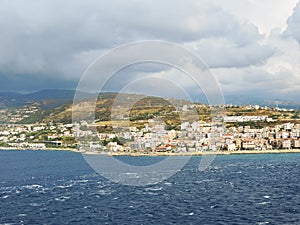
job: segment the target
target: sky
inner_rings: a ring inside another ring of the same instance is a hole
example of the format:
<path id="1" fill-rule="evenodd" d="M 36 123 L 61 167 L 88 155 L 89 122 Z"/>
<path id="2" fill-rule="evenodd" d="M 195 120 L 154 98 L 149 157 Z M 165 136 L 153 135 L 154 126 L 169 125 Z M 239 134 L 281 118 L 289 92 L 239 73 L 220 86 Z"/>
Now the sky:
<path id="1" fill-rule="evenodd" d="M 84 72 L 94 60 L 114 48 L 127 43 L 146 40 L 161 40 L 177 44 L 186 48 L 191 51 L 202 59 L 216 78 L 225 95 L 263 96 L 267 98 L 280 98 L 298 101 L 300 94 L 300 4 L 297 0 L 172 0 L 157 1 L 117 0 L 112 1 L 94 0 L 79 1 L 75 0 L 60 1 L 56 0 L 45 0 L 41 1 L 31 0 L 0 0 L 0 91 L 7 91 L 30 92 L 48 88 L 75 89 Z M 157 65 L 145 65 L 125 69 L 121 72 L 135 77 L 141 74 L 157 77 L 167 74 L 179 83 L 187 82 L 182 73 L 171 68 Z M 126 83 L 119 77 L 106 86 L 108 90 L 118 88 Z M 167 88 L 160 87 L 160 81 L 153 86 L 167 93 Z M 147 84 L 153 82 L 146 80 L 138 86 L 147 89 Z M 186 85 L 190 90 L 194 87 Z"/>

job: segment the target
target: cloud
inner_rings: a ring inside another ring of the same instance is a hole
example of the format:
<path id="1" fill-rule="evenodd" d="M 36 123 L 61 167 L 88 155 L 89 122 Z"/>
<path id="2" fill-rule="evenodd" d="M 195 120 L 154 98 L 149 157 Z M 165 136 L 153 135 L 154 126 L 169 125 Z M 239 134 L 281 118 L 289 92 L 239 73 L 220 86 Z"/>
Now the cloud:
<path id="1" fill-rule="evenodd" d="M 143 63 L 141 64 L 137 64 L 126 68 L 122 70 L 117 73 L 106 83 L 105 90 L 112 90 L 116 92 L 138 93 L 147 95 L 162 96 L 169 98 L 189 99 L 193 99 L 195 101 L 200 99 L 206 101 L 202 88 L 205 82 L 200 81 L 199 85 L 188 75 L 181 71 L 175 68 L 165 65 L 159 65 L 159 66 L 155 63 Z M 147 68 L 157 68 L 157 71 L 149 70 Z M 203 73 L 201 78 L 205 78 L 205 73 Z"/>
<path id="2" fill-rule="evenodd" d="M 222 86 L 224 93 L 227 95 L 237 94 L 256 97 L 267 98 L 285 98 L 290 100 L 294 100 L 299 102 L 300 94 L 299 88 L 300 84 L 300 68 L 295 68 L 295 64 L 290 61 L 285 54 L 278 54 L 276 57 L 272 58 L 264 65 L 257 65 L 240 68 L 216 68 L 211 70 L 217 77 Z M 299 48 L 295 51 L 299 52 Z"/>
<path id="3" fill-rule="evenodd" d="M 297 89 L 299 69 L 298 63 L 300 59 L 299 49 L 300 33 L 300 4 L 294 9 L 297 0 L 283 0 L 273 1 L 245 0 L 241 1 L 227 0 L 148 1 L 144 2 L 134 0 L 128 1 L 116 0 L 112 2 L 104 0 L 89 0 L 85 1 L 73 0 L 60 1 L 56 0 L 49 0 L 39 1 L 3 0 L 0 4 L 0 77 L 3 83 L 0 89 L 19 90 L 35 90 L 47 87 L 75 87 L 84 71 L 91 62 L 114 47 L 129 42 L 153 39 L 158 39 L 173 42 L 184 46 L 201 57 L 216 74 L 225 92 L 236 92 L 245 91 L 258 94 L 277 92 L 278 87 L 285 89 L 277 93 L 285 94 Z M 154 75 L 158 73 L 170 73 L 171 70 L 151 65 L 142 69 L 129 69 L 125 72 L 135 77 L 140 73 L 145 73 Z M 118 88 L 127 82 L 121 79 L 115 81 Z M 176 81 L 185 83 L 181 75 L 176 75 Z"/>
<path id="4" fill-rule="evenodd" d="M 276 52 L 271 46 L 259 44 L 256 42 L 243 46 L 236 46 L 233 42 L 223 38 L 210 38 L 208 39 L 202 39 L 196 43 L 192 43 L 195 53 L 199 55 L 209 67 L 213 68 L 224 67 L 245 67 L 259 64 L 263 64 Z"/>
<path id="5" fill-rule="evenodd" d="M 265 1 L 257 0 L 245 0 L 241 1 L 231 0 L 215 0 L 224 10 L 238 18 L 243 21 L 247 21 L 258 27 L 259 33 L 267 35 L 271 33 L 273 29 L 278 29 L 281 31 L 285 29 L 287 25 L 287 19 L 293 12 L 293 10 L 299 0 L 263 0 Z"/>
<path id="6" fill-rule="evenodd" d="M 225 37 L 240 45 L 253 42 L 258 39 L 256 28 L 249 24 L 241 24 L 232 16 L 208 1 L 187 1 L 183 3 L 179 1 L 151 2 L 143 3 L 136 1 L 115 1 L 113 4 L 107 1 L 53 1 L 48 0 L 40 2 L 30 0 L 25 3 L 21 1 L 2 1 L 0 9 L 0 27 L 1 35 L 0 39 L 1 47 L 0 63 L 2 72 L 54 74 L 66 72 L 62 65 L 66 63 L 77 63 L 76 58 L 84 53 L 109 49 L 116 45 L 131 41 L 147 39 L 162 39 L 179 43 L 198 40 L 207 37 Z M 75 77 L 81 75 L 76 73 Z M 172 4 L 172 10 L 169 9 Z"/>
<path id="7" fill-rule="evenodd" d="M 300 41 L 300 3 L 298 3 L 294 9 L 293 13 L 289 18 L 287 22 L 287 29 L 285 31 L 285 35 L 287 36 L 291 36 L 297 40 L 299 43 Z"/>

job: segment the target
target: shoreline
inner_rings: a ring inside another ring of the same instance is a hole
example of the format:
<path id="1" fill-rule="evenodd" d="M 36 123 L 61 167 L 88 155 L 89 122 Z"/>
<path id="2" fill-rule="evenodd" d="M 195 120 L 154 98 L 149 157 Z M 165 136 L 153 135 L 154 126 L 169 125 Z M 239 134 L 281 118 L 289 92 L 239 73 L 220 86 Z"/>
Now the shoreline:
<path id="1" fill-rule="evenodd" d="M 12 150 L 21 151 L 28 151 L 26 150 L 35 151 L 65 151 L 80 152 L 76 149 L 72 148 L 41 148 L 43 149 L 39 148 L 24 148 L 8 147 L 0 147 L 0 151 Z"/>
<path id="2" fill-rule="evenodd" d="M 112 153 L 108 155 L 115 156 L 137 156 L 135 157 L 144 156 L 206 156 L 225 155 L 239 155 L 248 154 L 246 155 L 255 154 L 286 154 L 291 153 L 289 154 L 296 153 L 300 153 L 300 149 L 281 149 L 277 150 L 249 150 L 229 151 L 207 152 L 194 152 L 174 153 L 156 153 L 152 154 L 138 153 L 122 153 L 124 152 L 116 153 Z M 94 154 L 92 153 L 86 153 L 89 154 Z"/>
<path id="3" fill-rule="evenodd" d="M 174 153 L 164 152 L 148 153 L 150 154 L 145 153 L 141 153 L 119 152 L 108 152 L 104 155 L 111 156 L 132 156 L 136 157 L 143 156 L 198 156 L 213 155 L 211 156 L 218 155 L 232 155 L 253 154 L 279 154 L 296 153 L 300 153 L 300 149 L 279 149 L 275 150 L 245 150 L 229 151 L 207 152 L 188 152 Z M 0 151 L 6 151 L 10 150 L 21 151 L 55 151 L 67 151 L 79 153 L 89 155 L 101 155 L 101 153 L 95 152 L 82 152 L 76 149 L 70 148 L 54 148 L 34 149 L 24 148 L 4 147 L 0 147 Z"/>

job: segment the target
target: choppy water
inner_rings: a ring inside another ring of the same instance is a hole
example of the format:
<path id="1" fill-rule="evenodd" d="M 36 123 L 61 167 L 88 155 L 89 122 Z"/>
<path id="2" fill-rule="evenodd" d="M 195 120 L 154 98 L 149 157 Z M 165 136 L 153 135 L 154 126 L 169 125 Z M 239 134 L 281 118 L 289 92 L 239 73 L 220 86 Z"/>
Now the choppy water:
<path id="1" fill-rule="evenodd" d="M 218 156 L 209 168 L 203 172 L 197 171 L 200 157 L 193 157 L 189 164 L 180 172 L 162 183 L 150 186 L 142 187 L 123 186 L 113 183 L 98 175 L 87 165 L 80 154 L 68 152 L 42 151 L 0 151 L 0 224 L 300 224 L 300 154 L 256 155 Z M 153 158 L 138 157 L 132 158 L 123 156 L 122 160 L 141 163 L 153 160 Z"/>

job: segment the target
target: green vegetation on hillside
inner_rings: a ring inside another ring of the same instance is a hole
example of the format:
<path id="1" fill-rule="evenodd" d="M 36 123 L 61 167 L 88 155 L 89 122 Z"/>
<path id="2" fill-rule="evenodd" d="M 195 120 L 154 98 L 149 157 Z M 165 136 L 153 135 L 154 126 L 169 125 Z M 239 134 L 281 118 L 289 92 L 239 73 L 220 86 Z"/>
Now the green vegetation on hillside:
<path id="1" fill-rule="evenodd" d="M 96 101 L 95 118 L 99 125 L 98 131 L 111 131 L 114 124 L 110 121 L 113 119 L 115 124 L 124 121 L 129 121 L 130 125 L 140 128 L 150 119 L 158 118 L 164 121 L 166 129 L 178 129 L 181 122 L 179 117 L 192 121 L 198 120 L 206 122 L 210 122 L 212 118 L 211 114 L 211 110 L 209 106 L 202 104 L 198 104 L 183 100 L 167 99 L 156 97 L 133 94 L 102 93 Z M 227 116 L 267 116 L 274 121 L 247 122 L 228 124 L 236 127 L 241 126 L 249 126 L 252 128 L 259 128 L 267 126 L 272 126 L 286 122 L 297 122 L 300 117 L 299 111 L 279 111 L 267 108 L 262 108 L 258 109 L 246 107 L 227 107 L 226 112 Z M 72 102 L 50 109 L 45 109 L 41 108 L 36 112 L 18 122 L 20 124 L 43 123 L 62 123 L 66 124 L 72 122 Z M 93 109 L 93 101 L 86 100 L 79 103 L 82 110 L 81 115 L 82 121 L 89 116 L 87 112 Z M 182 110 L 183 105 L 192 105 L 190 110 L 194 110 L 198 114 L 197 118 L 192 118 L 189 111 Z M 11 108 L 11 114 L 15 115 L 19 111 Z"/>

